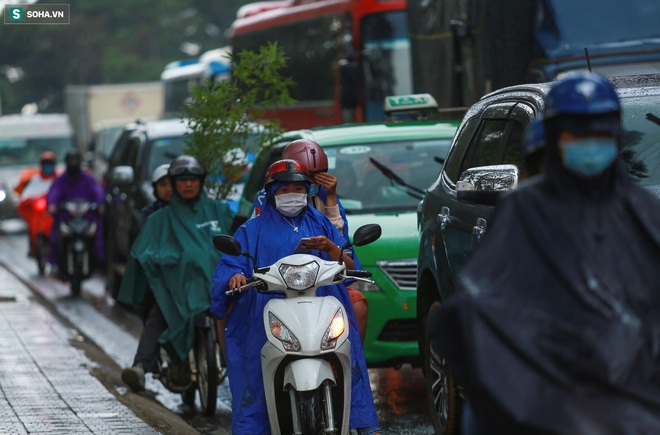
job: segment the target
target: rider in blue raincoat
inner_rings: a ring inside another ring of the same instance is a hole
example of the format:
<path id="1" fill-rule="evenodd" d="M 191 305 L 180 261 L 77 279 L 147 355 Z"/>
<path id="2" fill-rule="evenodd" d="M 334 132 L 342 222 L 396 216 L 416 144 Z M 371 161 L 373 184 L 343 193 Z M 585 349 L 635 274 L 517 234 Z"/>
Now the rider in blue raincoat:
<path id="1" fill-rule="evenodd" d="M 232 256 L 224 255 L 219 262 L 214 273 L 211 311 L 217 319 L 227 319 L 225 335 L 228 373 L 233 400 L 232 421 L 232 433 L 251 435 L 270 433 L 270 429 L 262 377 L 260 352 L 267 339 L 263 324 L 263 308 L 270 299 L 278 296 L 261 294 L 252 290 L 235 296 L 226 296 L 225 291 L 246 282 L 244 278 L 252 276 L 253 261 L 244 256 Z M 291 160 L 281 160 L 272 164 L 268 171 L 266 187 L 269 198 L 260 214 L 248 221 L 238 229 L 234 235 L 244 250 L 250 252 L 255 258 L 259 267 L 267 266 L 294 252 L 299 240 L 304 237 L 316 237 L 324 242 L 312 253 L 324 259 L 337 260 L 340 254 L 339 245 L 344 245 L 345 239 L 328 219 L 314 208 L 307 206 L 307 195 L 310 185 L 307 170 L 301 163 Z M 360 434 L 379 434 L 380 430 L 372 395 L 362 346 L 356 321 L 345 285 L 334 285 L 319 288 L 317 295 L 332 295 L 338 298 L 346 309 L 349 319 L 349 339 L 351 343 L 352 373 L 352 401 L 349 427 L 358 429 Z M 275 191 L 293 181 L 305 186 L 301 193 L 289 193 L 275 196 Z M 347 265 L 353 261 L 344 254 Z"/>

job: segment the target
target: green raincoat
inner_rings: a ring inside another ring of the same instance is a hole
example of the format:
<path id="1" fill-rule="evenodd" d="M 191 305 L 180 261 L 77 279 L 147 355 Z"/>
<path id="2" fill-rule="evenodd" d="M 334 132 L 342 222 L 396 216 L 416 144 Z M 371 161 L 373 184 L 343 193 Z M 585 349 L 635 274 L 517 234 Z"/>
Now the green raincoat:
<path id="1" fill-rule="evenodd" d="M 118 296 L 118 301 L 129 304 L 142 304 L 149 285 L 169 327 L 160 337 L 160 342 L 173 357 L 186 360 L 194 339 L 194 320 L 196 315 L 209 309 L 213 272 L 220 258 L 212 243 L 212 236 L 229 233 L 233 216 L 229 208 L 222 202 L 210 199 L 204 193 L 195 201 L 186 201 L 174 194 L 168 207 L 164 207 L 150 216 L 132 247 Z"/>

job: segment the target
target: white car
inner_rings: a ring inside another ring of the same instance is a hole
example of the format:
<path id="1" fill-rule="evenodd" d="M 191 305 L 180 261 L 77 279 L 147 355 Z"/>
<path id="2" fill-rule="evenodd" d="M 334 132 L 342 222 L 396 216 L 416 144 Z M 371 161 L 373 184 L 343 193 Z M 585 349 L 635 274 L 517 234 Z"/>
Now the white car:
<path id="1" fill-rule="evenodd" d="M 0 219 L 6 219 L 19 217 L 17 210 L 18 197 L 13 190 L 19 180 L 21 172 L 26 168 L 39 166 L 39 155 L 45 151 L 54 151 L 60 163 L 67 150 L 74 147 L 73 132 L 67 114 L 35 114 L 33 115 L 9 115 L 0 117 Z"/>

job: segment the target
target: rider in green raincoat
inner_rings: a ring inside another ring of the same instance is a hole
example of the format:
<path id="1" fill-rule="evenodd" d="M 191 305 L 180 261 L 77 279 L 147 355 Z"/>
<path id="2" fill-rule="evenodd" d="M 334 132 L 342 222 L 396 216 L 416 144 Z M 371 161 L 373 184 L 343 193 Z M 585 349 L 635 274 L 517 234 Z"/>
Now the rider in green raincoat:
<path id="1" fill-rule="evenodd" d="M 174 193 L 168 206 L 150 215 L 133 246 L 118 296 L 118 301 L 130 304 L 142 304 L 149 285 L 157 302 L 150 311 L 146 320 L 132 367 L 122 371 L 122 380 L 135 391 L 144 390 L 144 373 L 152 369 L 158 356 L 159 346 L 163 346 L 174 360 L 186 360 L 194 339 L 194 320 L 197 315 L 209 309 L 212 284 L 212 273 L 219 259 L 219 253 L 213 248 L 212 237 L 219 234 L 228 234 L 233 216 L 229 208 L 223 203 L 209 198 L 203 194 L 203 182 L 207 172 L 196 158 L 184 155 L 176 158 L 170 166 L 168 173 L 174 187 Z"/>

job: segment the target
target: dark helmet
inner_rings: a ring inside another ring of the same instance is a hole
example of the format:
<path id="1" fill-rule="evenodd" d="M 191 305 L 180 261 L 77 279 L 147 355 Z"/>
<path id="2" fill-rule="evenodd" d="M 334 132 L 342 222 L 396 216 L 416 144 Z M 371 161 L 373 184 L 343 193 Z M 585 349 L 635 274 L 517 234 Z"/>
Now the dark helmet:
<path id="1" fill-rule="evenodd" d="M 282 157 L 284 159 L 291 159 L 303 163 L 310 172 L 328 171 L 328 160 L 325 153 L 319 144 L 314 141 L 307 139 L 299 139 L 291 142 L 283 148 Z"/>
<path id="2" fill-rule="evenodd" d="M 175 180 L 178 178 L 191 177 L 195 177 L 199 178 L 203 181 L 206 176 L 206 170 L 202 163 L 195 157 L 188 155 L 181 155 L 174 159 L 169 166 L 167 174 L 171 180 Z"/>
<path id="3" fill-rule="evenodd" d="M 40 154 L 40 156 L 39 160 L 42 165 L 47 164 L 55 164 L 57 160 L 56 157 L 55 153 L 51 151 L 45 151 Z"/>
<path id="4" fill-rule="evenodd" d="M 570 73 L 553 83 L 545 99 L 544 120 L 547 121 L 555 119 L 560 119 L 560 127 L 578 134 L 597 132 L 607 132 L 617 137 L 621 132 L 620 119 L 621 108 L 618 96 L 612 84 L 599 74 L 583 71 Z"/>
<path id="5" fill-rule="evenodd" d="M 72 176 L 77 176 L 81 173 L 82 157 L 80 151 L 76 149 L 70 149 L 65 155 L 66 173 Z"/>
<path id="6" fill-rule="evenodd" d="M 542 119 L 538 118 L 534 118 L 526 127 L 522 143 L 522 151 L 525 158 L 542 149 L 545 145 L 546 141 L 546 137 L 544 125 Z"/>
<path id="7" fill-rule="evenodd" d="M 309 172 L 303 163 L 290 159 L 283 159 L 277 161 L 270 165 L 266 173 L 265 180 L 265 187 L 267 188 L 274 183 L 279 182 L 287 183 L 292 182 L 304 182 L 310 184 Z"/>
<path id="8" fill-rule="evenodd" d="M 67 167 L 72 166 L 80 166 L 82 158 L 80 151 L 76 149 L 71 149 L 66 152 L 65 157 L 65 163 Z"/>

